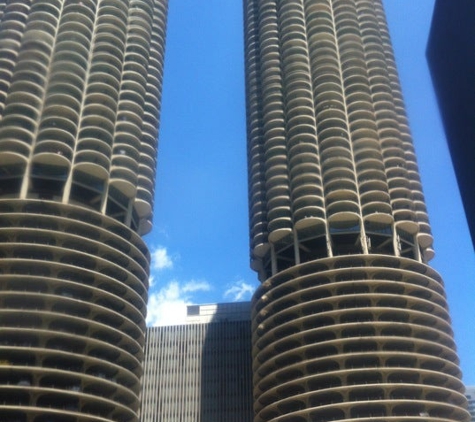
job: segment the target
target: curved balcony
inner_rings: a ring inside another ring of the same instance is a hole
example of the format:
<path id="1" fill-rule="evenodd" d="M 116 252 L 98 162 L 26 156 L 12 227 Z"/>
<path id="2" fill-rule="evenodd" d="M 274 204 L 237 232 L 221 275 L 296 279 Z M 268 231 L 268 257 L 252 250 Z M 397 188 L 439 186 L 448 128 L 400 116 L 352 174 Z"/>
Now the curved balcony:
<path id="1" fill-rule="evenodd" d="M 364 190 L 364 192 L 362 192 L 360 187 L 360 200 L 362 205 L 366 205 L 372 203 L 377 203 L 381 204 L 381 207 L 385 209 L 385 212 L 391 213 L 392 208 L 390 202 L 390 196 L 384 188 L 382 190 L 380 184 L 368 184 Z"/>
<path id="2" fill-rule="evenodd" d="M 122 166 L 111 166 L 110 178 L 109 183 L 117 189 L 124 195 L 129 198 L 132 198 L 136 192 L 137 177 L 136 173 L 133 172 L 126 168 Z"/>
<path id="3" fill-rule="evenodd" d="M 94 212 L 68 205 L 9 199 L 8 219 L 11 224 L 0 228 L 2 267 L 0 286 L 0 304 L 3 329 L 0 335 L 1 356 L 8 365 L 0 365 L 1 395 L 4 399 L 3 411 L 25 414 L 32 420 L 37 420 L 37 415 L 45 415 L 58 422 L 87 415 L 84 420 L 90 421 L 126 419 L 135 421 L 138 409 L 141 371 L 140 360 L 143 355 L 145 302 L 148 266 L 145 247 L 137 235 L 110 218 Z"/>
<path id="4" fill-rule="evenodd" d="M 325 175 L 335 169 L 347 169 L 354 173 L 354 164 L 351 158 L 351 153 L 343 148 L 325 149 L 325 155 L 321 157 L 321 161 L 322 173 Z"/>
<path id="5" fill-rule="evenodd" d="M 139 216 L 142 218 L 151 214 L 152 210 L 153 197 L 150 191 L 141 187 L 138 187 L 136 196 L 134 204 L 136 210 Z"/>
<path id="6" fill-rule="evenodd" d="M 104 53 L 104 55 L 96 55 L 96 56 L 91 64 L 89 73 L 88 82 L 88 86 L 97 83 L 102 84 L 103 87 L 108 86 L 111 90 L 115 90 L 117 92 L 116 96 L 118 95 L 119 87 L 120 76 L 120 72 L 117 67 L 118 63 L 116 63 L 114 59 L 110 64 L 111 59 L 108 55 Z"/>
<path id="7" fill-rule="evenodd" d="M 13 158 L 16 156 L 21 156 L 25 158 L 25 159 L 29 157 L 30 151 L 30 146 L 23 141 L 31 140 L 28 138 L 32 135 L 27 131 L 25 131 L 21 128 L 5 128 L 2 130 L 0 130 L 0 136 L 5 139 L 0 140 L 0 151 L 2 154 L 7 154 L 11 157 L 18 161 L 18 159 Z"/>
<path id="8" fill-rule="evenodd" d="M 252 321 L 253 341 L 255 409 L 259 420 L 300 421 L 310 418 L 318 420 L 376 418 L 395 421 L 404 416 L 420 418 L 420 412 L 428 412 L 424 419 L 432 422 L 460 417 L 465 420 L 463 388 L 456 362 L 456 356 L 444 296 L 439 294 L 439 276 L 422 263 L 420 268 L 412 267 L 413 260 L 372 255 L 368 256 L 329 258 L 295 266 L 274 276 L 258 288 L 254 297 Z"/>
<path id="9" fill-rule="evenodd" d="M 85 150 L 78 151 L 75 156 L 75 168 L 85 173 L 90 174 L 102 180 L 106 180 L 109 176 L 110 160 L 103 154 L 95 150 L 91 150 L 83 149 Z"/>
<path id="10" fill-rule="evenodd" d="M 357 191 L 356 187 L 355 183 L 355 174 L 353 168 L 341 167 L 343 168 L 338 168 L 330 168 L 325 172 L 323 174 L 323 183 L 325 188 L 325 192 L 330 192 L 339 188 L 343 190 L 347 188 L 349 182 L 351 182 L 356 188 L 350 190 Z"/>
<path id="11" fill-rule="evenodd" d="M 89 141 L 97 139 L 101 142 L 105 143 L 109 146 L 112 146 L 113 142 L 113 138 L 110 132 L 107 131 L 99 126 L 87 126 L 80 129 L 78 136 L 78 142 Z"/>
<path id="12" fill-rule="evenodd" d="M 65 174 L 71 166 L 72 152 L 68 146 L 60 142 L 56 142 L 52 141 L 48 142 L 44 141 L 36 145 L 32 159 L 34 163 L 41 164 L 49 165 L 59 167 L 63 167 L 65 170 Z"/>

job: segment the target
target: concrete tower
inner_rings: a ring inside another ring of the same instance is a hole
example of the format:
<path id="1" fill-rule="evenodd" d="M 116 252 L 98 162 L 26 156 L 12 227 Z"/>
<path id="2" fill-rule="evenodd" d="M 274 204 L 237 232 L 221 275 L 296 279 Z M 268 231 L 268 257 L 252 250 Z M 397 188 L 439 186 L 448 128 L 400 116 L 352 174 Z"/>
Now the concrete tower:
<path id="1" fill-rule="evenodd" d="M 149 254 L 140 236 L 150 230 L 152 212 L 167 0 L 0 0 L 0 419 L 4 422 L 42 422 L 109 421 L 134 422 L 138 420 L 147 297 Z"/>
<path id="2" fill-rule="evenodd" d="M 433 257 L 432 242 L 420 180 L 381 0 L 244 0 L 248 138 L 251 261 L 262 282 L 253 299 L 253 353 L 255 422 L 354 421 L 469 421 L 441 277 L 426 264 Z"/>

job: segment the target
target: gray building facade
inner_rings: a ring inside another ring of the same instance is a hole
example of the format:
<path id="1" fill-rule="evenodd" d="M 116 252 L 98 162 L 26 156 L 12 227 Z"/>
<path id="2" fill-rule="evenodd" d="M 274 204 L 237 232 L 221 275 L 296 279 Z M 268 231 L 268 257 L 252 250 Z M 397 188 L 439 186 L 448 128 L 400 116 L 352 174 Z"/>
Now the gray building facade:
<path id="1" fill-rule="evenodd" d="M 182 325 L 148 328 L 145 355 L 142 401 L 142 411 L 141 422 L 252 422 L 252 405 L 250 303 L 231 303 L 229 304 L 199 305 L 188 306 L 187 323 Z"/>
<path id="2" fill-rule="evenodd" d="M 475 386 L 467 386 L 466 389 L 465 394 L 467 398 L 468 402 L 468 410 L 470 413 L 471 417 L 470 422 L 475 422 Z"/>

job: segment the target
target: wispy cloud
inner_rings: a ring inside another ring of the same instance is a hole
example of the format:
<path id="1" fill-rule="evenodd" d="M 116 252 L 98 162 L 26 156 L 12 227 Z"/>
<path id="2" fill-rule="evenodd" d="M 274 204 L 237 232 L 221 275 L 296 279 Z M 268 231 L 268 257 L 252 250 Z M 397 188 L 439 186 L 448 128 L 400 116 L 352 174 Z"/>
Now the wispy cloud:
<path id="1" fill-rule="evenodd" d="M 200 291 L 209 291 L 212 287 L 205 281 L 194 280 L 184 283 L 173 280 L 158 291 L 149 296 L 147 319 L 147 325 L 152 326 L 175 325 L 185 323 L 186 315 L 186 306 L 193 303 L 193 293 Z"/>
<path id="2" fill-rule="evenodd" d="M 151 256 L 151 265 L 152 269 L 156 271 L 160 271 L 165 269 L 169 269 L 173 268 L 173 258 L 169 255 L 166 247 L 159 246 L 152 251 Z"/>
<path id="3" fill-rule="evenodd" d="M 188 292 L 205 291 L 209 291 L 211 287 L 210 286 L 208 282 L 204 281 L 199 281 L 193 280 L 183 285 L 182 290 L 184 293 Z"/>
<path id="4" fill-rule="evenodd" d="M 229 288 L 224 292 L 224 297 L 234 302 L 250 299 L 253 293 L 254 293 L 255 287 L 247 283 L 242 280 L 237 281 Z"/>

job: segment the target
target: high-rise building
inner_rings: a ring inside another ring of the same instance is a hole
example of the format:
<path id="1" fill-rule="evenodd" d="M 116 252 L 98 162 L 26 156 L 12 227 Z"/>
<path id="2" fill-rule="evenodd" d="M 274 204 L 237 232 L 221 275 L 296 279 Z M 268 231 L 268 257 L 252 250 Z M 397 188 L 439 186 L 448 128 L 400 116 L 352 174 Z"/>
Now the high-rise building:
<path id="1" fill-rule="evenodd" d="M 475 42 L 475 3 L 470 0 L 460 0 L 455 2 L 436 0 L 433 15 L 427 50 L 427 56 L 433 82 L 435 89 L 454 168 L 471 234 L 472 242 L 475 246 L 475 195 L 473 195 L 473 183 L 475 176 L 473 164 L 475 160 L 475 87 L 473 83 L 473 76 L 475 72 L 475 57 L 473 53 Z"/>
<path id="2" fill-rule="evenodd" d="M 252 266 L 258 273 L 262 283 L 254 295 L 252 309 L 254 394 L 255 422 L 354 421 L 469 421 L 442 279 L 427 263 L 433 255 L 430 228 L 388 30 L 381 0 L 244 0 L 251 253 Z"/>
<path id="3" fill-rule="evenodd" d="M 468 402 L 468 410 L 470 413 L 471 417 L 470 422 L 475 422 L 475 386 L 467 386 L 466 389 L 465 394 L 467 398 Z"/>
<path id="4" fill-rule="evenodd" d="M 143 387 L 143 402 L 141 422 L 194 422 L 198 421 L 207 422 L 252 422 L 252 406 L 250 302 L 238 303 L 188 306 L 186 324 L 161 327 L 151 327 L 147 329 L 147 338 L 145 352 Z"/>
<path id="5" fill-rule="evenodd" d="M 0 0 L 0 419 L 4 422 L 138 421 L 148 282 L 149 253 L 141 237 L 151 226 L 167 3 L 163 0 Z"/>

